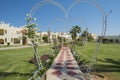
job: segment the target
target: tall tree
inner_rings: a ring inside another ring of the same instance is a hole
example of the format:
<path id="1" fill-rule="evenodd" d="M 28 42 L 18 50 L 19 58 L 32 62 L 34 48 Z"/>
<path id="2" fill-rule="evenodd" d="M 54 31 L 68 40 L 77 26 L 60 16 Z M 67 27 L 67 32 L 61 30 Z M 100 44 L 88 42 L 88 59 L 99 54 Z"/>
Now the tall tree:
<path id="1" fill-rule="evenodd" d="M 89 35 L 88 28 L 86 28 L 86 30 L 82 32 L 82 35 L 81 36 L 85 38 L 87 38 Z"/>
<path id="2" fill-rule="evenodd" d="M 87 41 L 85 40 L 92 41 L 95 39 L 91 36 L 93 35 L 89 32 L 88 33 L 88 28 L 86 28 L 86 30 L 82 32 L 82 35 L 81 35 L 83 39 L 83 40 Z"/>
<path id="3" fill-rule="evenodd" d="M 49 38 L 48 35 L 44 35 L 42 38 L 44 42 L 48 43 L 49 42 L 48 39 Z"/>
<path id="4" fill-rule="evenodd" d="M 81 27 L 80 27 L 76 25 L 77 26 L 73 26 L 70 32 L 71 36 L 74 41 L 76 41 L 77 33 L 78 35 L 81 31 Z"/>

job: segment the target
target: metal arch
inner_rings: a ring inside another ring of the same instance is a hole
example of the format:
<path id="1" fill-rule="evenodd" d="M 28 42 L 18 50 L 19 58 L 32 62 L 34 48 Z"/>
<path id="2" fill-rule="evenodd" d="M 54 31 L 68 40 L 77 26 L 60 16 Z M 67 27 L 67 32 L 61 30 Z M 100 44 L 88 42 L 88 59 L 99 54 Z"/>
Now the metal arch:
<path id="1" fill-rule="evenodd" d="M 63 12 L 65 16 L 66 20 L 66 29 L 68 25 L 67 20 L 68 15 L 65 9 L 61 4 L 56 1 L 52 0 L 45 0 L 40 2 L 34 6 L 33 7 L 30 11 L 29 13 L 29 17 L 32 17 L 35 11 L 39 8 L 45 5 L 50 4 L 54 5 L 60 8 Z M 67 30 L 66 31 L 67 33 Z"/>
<path id="2" fill-rule="evenodd" d="M 102 31 L 101 36 L 104 37 L 106 30 L 105 20 L 106 21 L 105 15 L 106 17 L 105 12 L 103 9 L 103 8 L 100 7 L 98 3 L 97 3 L 93 0 L 76 0 L 67 10 L 67 12 L 65 9 L 62 5 L 57 2 L 53 0 L 44 0 L 40 2 L 34 6 L 33 7 L 30 11 L 29 15 L 31 15 L 28 17 L 32 17 L 34 13 L 36 10 L 44 5 L 48 4 L 52 4 L 58 7 L 64 12 L 66 20 L 66 26 L 68 26 L 68 22 L 67 21 L 68 15 L 71 9 L 72 8 L 76 5 L 81 2 L 86 2 L 91 4 L 95 6 L 100 12 L 102 16 L 103 22 Z M 102 41 L 102 37 L 99 41 L 99 42 L 98 46 L 97 46 L 93 56 L 90 62 L 91 62 L 89 65 L 88 70 L 87 68 L 87 73 L 89 73 L 93 65 L 93 63 L 95 60 L 98 54 L 98 51 L 100 47 Z"/>
<path id="3" fill-rule="evenodd" d="M 101 14 L 103 22 L 102 30 L 101 35 L 101 37 L 104 37 L 105 36 L 106 28 L 107 28 L 106 23 L 106 15 L 104 9 L 101 7 L 100 6 L 97 2 L 94 1 L 96 0 L 77 0 L 68 8 L 67 13 L 68 15 L 70 11 L 75 5 L 76 5 L 81 2 L 85 2 L 89 3 L 93 5 L 98 9 Z M 90 61 L 90 63 L 88 67 L 86 72 L 88 75 L 87 74 L 87 79 L 89 79 L 89 74 L 88 74 L 91 70 L 94 63 L 95 62 L 98 55 L 98 51 L 102 42 L 102 38 L 100 38 L 99 43 L 96 47 L 96 48 Z"/>
<path id="4" fill-rule="evenodd" d="M 67 13 L 65 9 L 62 5 L 57 2 L 53 0 L 45 0 L 40 2 L 34 6 L 33 7 L 30 11 L 29 14 L 32 16 L 37 9 L 47 4 L 52 4 L 58 7 L 64 12 L 65 16 L 67 16 Z"/>
<path id="5" fill-rule="evenodd" d="M 53 26 L 55 22 L 56 23 L 58 21 L 66 23 L 65 22 L 65 20 L 61 18 L 58 18 L 53 21 L 52 22 L 49 26 Z"/>
<path id="6" fill-rule="evenodd" d="M 62 5 L 57 2 L 53 0 L 44 0 L 38 3 L 34 6 L 33 7 L 30 11 L 27 16 L 28 16 L 28 19 L 30 19 L 29 23 L 33 20 L 33 16 L 36 10 L 41 7 L 47 4 L 51 4 L 56 6 L 60 8 L 63 12 L 66 17 L 67 17 L 67 14 L 65 9 Z M 39 68 L 40 71 L 41 67 L 43 67 L 40 60 L 37 59 L 39 59 L 38 56 L 36 49 L 34 46 L 33 44 L 34 51 L 37 61 Z M 38 70 L 34 72 L 36 73 L 32 76 L 35 77 L 38 72 Z M 40 63 L 40 64 L 39 65 L 39 63 Z"/>
<path id="7" fill-rule="evenodd" d="M 105 12 L 103 8 L 94 0 L 77 0 L 71 5 L 70 6 L 67 10 L 67 14 L 69 14 L 71 9 L 78 4 L 82 2 L 86 2 L 91 4 L 95 6 L 99 11 L 101 14 L 103 22 L 103 26 L 101 36 L 104 36 L 105 34 L 105 32 L 104 32 L 106 28 L 105 23 Z"/>

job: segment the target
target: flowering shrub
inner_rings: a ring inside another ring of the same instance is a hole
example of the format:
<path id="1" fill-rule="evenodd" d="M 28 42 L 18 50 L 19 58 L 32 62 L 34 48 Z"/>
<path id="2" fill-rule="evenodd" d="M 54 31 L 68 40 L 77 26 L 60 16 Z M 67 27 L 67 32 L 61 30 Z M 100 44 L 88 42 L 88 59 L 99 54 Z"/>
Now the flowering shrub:
<path id="1" fill-rule="evenodd" d="M 29 61 L 29 63 L 33 63 L 32 64 L 36 63 L 36 59 L 35 58 L 31 58 Z"/>

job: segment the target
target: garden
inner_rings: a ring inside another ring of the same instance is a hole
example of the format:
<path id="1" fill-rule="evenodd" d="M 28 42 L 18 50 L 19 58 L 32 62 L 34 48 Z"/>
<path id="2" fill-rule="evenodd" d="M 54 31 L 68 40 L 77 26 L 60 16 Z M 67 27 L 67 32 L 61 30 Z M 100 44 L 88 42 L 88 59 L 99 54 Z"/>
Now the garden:
<path id="1" fill-rule="evenodd" d="M 8 50 L 4 50 L 0 51 L 0 80 L 26 80 L 30 78 L 33 74 L 36 69 L 36 67 L 32 64 L 29 62 L 32 57 L 33 59 L 33 52 L 32 48 L 25 48 L 23 49 L 18 49 Z M 100 50 L 99 49 L 99 54 L 97 58 L 96 62 L 95 62 L 91 72 L 93 73 L 100 74 L 108 78 L 108 80 L 119 80 L 120 76 L 119 77 L 120 73 L 120 49 L 119 51 L 120 45 L 118 44 L 102 44 Z M 76 54 L 80 56 L 80 59 L 78 61 L 78 65 L 80 61 L 80 65 L 85 64 L 86 67 L 89 64 L 91 57 L 93 54 L 95 48 L 97 44 L 98 43 L 94 43 L 90 42 L 88 44 L 87 42 L 82 51 L 80 51 L 82 46 L 74 46 L 74 47 L 76 51 L 77 49 Z M 51 46 L 39 46 L 37 49 L 39 56 L 42 56 L 44 54 L 49 53 L 51 52 L 50 47 Z M 82 70 L 83 72 L 85 71 L 83 70 Z"/>

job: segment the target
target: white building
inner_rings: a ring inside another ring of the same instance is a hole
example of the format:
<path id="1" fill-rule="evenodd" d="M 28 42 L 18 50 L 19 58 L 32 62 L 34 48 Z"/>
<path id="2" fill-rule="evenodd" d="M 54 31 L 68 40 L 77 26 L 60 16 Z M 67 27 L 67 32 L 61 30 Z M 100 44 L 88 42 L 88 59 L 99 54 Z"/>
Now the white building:
<path id="1" fill-rule="evenodd" d="M 8 45 L 6 44 L 10 43 L 10 45 L 22 45 L 22 35 L 21 31 L 22 29 L 11 26 L 9 25 L 11 24 L 7 24 L 3 22 L 0 22 L 0 45 Z"/>
<path id="2" fill-rule="evenodd" d="M 62 37 L 68 40 L 69 41 L 71 41 L 72 40 L 71 35 L 65 34 L 67 33 L 59 32 L 39 32 L 38 35 L 40 36 L 41 40 L 41 42 L 43 42 L 42 37 L 45 36 L 49 36 L 50 40 L 49 38 L 50 42 L 53 42 L 53 39 L 58 39 L 58 35 L 60 37 Z"/>
<path id="3" fill-rule="evenodd" d="M 89 34 L 93 37 L 94 41 L 97 41 L 98 38 L 96 34 L 93 33 Z"/>
<path id="4" fill-rule="evenodd" d="M 120 43 L 120 35 L 116 36 L 105 36 L 104 39 L 108 39 L 111 43 L 112 42 Z"/>

